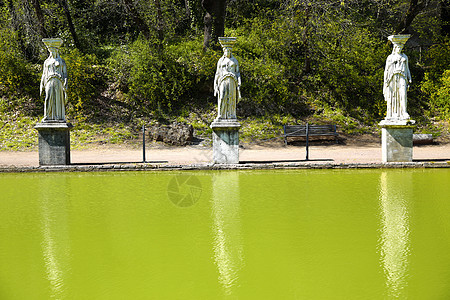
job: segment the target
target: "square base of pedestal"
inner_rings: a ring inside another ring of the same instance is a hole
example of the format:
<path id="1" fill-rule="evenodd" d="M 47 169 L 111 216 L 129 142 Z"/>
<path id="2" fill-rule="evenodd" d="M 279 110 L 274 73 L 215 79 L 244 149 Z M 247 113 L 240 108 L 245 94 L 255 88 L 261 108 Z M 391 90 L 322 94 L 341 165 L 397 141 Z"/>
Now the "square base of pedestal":
<path id="1" fill-rule="evenodd" d="M 239 164 L 239 129 L 240 125 L 237 121 L 233 122 L 218 122 L 216 121 L 211 124 L 211 128 L 213 129 L 213 162 L 219 164 Z"/>
<path id="2" fill-rule="evenodd" d="M 48 165 L 70 165 L 70 130 L 73 126 L 69 123 L 63 122 L 43 122 L 37 124 L 34 128 L 38 130 L 39 154 L 39 165 L 43 166 Z"/>
<path id="3" fill-rule="evenodd" d="M 411 162 L 413 157 L 413 126 L 382 126 L 382 162 Z"/>

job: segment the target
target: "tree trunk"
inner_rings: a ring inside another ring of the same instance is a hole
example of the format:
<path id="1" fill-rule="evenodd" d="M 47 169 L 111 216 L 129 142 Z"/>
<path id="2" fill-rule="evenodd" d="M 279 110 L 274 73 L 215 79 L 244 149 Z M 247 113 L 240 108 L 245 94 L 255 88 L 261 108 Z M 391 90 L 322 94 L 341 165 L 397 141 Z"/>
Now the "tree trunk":
<path id="1" fill-rule="evenodd" d="M 32 54 L 28 51 L 24 41 L 24 34 L 22 25 L 18 18 L 17 13 L 15 9 L 14 4 L 12 0 L 7 0 L 7 3 L 8 9 L 10 13 L 11 19 L 11 23 L 13 30 L 17 33 L 17 37 L 20 49 L 24 56 L 28 59 L 32 58 Z"/>
<path id="2" fill-rule="evenodd" d="M 209 47 L 210 42 L 212 38 L 212 17 L 208 12 L 205 14 L 204 21 L 204 36 L 203 47 L 203 51 L 206 51 Z"/>
<path id="3" fill-rule="evenodd" d="M 162 42 L 164 38 L 163 25 L 162 10 L 161 12 L 160 0 L 155 0 L 155 4 L 157 11 L 157 33 L 159 41 Z"/>
<path id="4" fill-rule="evenodd" d="M 150 39 L 150 32 L 149 28 L 138 12 L 135 6 L 134 5 L 133 0 L 121 0 L 124 5 L 126 9 L 131 16 L 134 22 L 146 39 Z"/>
<path id="5" fill-rule="evenodd" d="M 441 24 L 442 24 L 441 29 L 441 34 L 445 36 L 450 37 L 450 0 L 441 0 L 440 2 L 440 6 L 441 14 L 440 12 Z"/>
<path id="6" fill-rule="evenodd" d="M 44 38 L 48 37 L 48 34 L 45 27 L 45 22 L 44 17 L 39 0 L 31 0 L 32 5 L 34 9 L 38 23 L 39 29 L 39 34 Z"/>
<path id="7" fill-rule="evenodd" d="M 189 0 L 185 0 L 184 3 L 185 1 L 186 16 L 189 20 L 191 17 L 191 12 L 189 6 Z"/>
<path id="8" fill-rule="evenodd" d="M 205 30 L 204 41 L 203 47 L 205 51 L 211 44 L 211 42 L 215 44 L 218 42 L 218 37 L 224 36 L 224 28 L 226 8 L 226 0 L 202 0 L 202 5 L 206 12 L 204 19 L 204 26 Z"/>
<path id="9" fill-rule="evenodd" d="M 305 17 L 303 23 L 304 30 L 303 32 L 302 39 L 302 43 L 304 47 L 304 53 L 305 57 L 304 61 L 303 72 L 307 74 L 311 72 L 311 57 L 310 42 L 309 44 L 310 38 L 310 25 L 308 24 L 310 20 L 310 12 L 309 8 L 305 8 Z"/>
<path id="10" fill-rule="evenodd" d="M 69 29 L 71 33 L 75 45 L 77 49 L 82 50 L 79 41 L 72 19 L 67 1 L 68 0 L 60 0 L 60 4 L 62 7 L 66 16 L 68 23 Z M 34 0 L 32 1 L 36 1 L 38 0 Z"/>
<path id="11" fill-rule="evenodd" d="M 409 8 L 408 9 L 406 13 L 403 17 L 398 26 L 396 29 L 396 34 L 400 34 L 407 33 L 409 32 L 408 28 L 411 24 L 416 16 L 423 10 L 428 6 L 428 0 L 424 0 L 420 2 L 418 1 L 420 0 L 410 0 Z"/>

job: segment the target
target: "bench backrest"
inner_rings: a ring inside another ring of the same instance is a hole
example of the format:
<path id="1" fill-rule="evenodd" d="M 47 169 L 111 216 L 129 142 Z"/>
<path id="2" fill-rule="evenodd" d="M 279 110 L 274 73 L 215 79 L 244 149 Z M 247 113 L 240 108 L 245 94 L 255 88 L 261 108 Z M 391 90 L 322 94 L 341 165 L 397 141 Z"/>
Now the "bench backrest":
<path id="1" fill-rule="evenodd" d="M 336 134 L 336 125 L 308 125 L 309 136 L 310 135 L 332 135 Z M 285 135 L 294 136 L 306 136 L 306 125 L 284 125 L 284 129 Z"/>

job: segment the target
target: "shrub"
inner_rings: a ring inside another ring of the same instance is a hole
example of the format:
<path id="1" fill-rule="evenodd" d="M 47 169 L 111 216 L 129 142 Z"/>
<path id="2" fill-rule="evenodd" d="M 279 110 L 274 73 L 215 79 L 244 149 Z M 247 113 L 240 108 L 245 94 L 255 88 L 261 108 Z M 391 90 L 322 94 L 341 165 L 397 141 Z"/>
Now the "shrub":
<path id="1" fill-rule="evenodd" d="M 433 114 L 443 119 L 450 119 L 450 71 L 449 67 L 450 63 L 450 40 L 445 43 L 436 45 L 431 48 L 426 57 L 431 61 L 430 66 L 425 74 L 425 78 L 421 85 L 421 89 L 428 97 L 429 105 Z"/>
<path id="2" fill-rule="evenodd" d="M 430 97 L 430 106 L 433 114 L 442 118 L 450 120 L 450 69 L 443 71 L 441 78 L 437 82 L 433 81 L 429 78 L 430 74 L 426 74 L 425 81 L 422 86 L 422 90 L 424 90 Z"/>
<path id="3" fill-rule="evenodd" d="M 95 108 L 93 101 L 97 95 L 97 90 L 96 86 L 102 81 L 102 77 L 101 73 L 96 66 L 97 62 L 95 55 L 83 54 L 78 49 L 67 49 L 61 56 L 66 62 L 68 73 L 68 100 L 71 105 L 68 108 L 68 114 L 73 115 L 77 120 L 82 121 L 93 111 L 89 111 Z"/>
<path id="4" fill-rule="evenodd" d="M 27 63 L 21 52 L 17 41 L 18 41 L 16 34 L 8 28 L 0 28 L 0 93 L 6 96 L 19 95 L 29 95 L 27 96 L 37 97 L 39 89 L 39 78 L 37 72 L 34 71 L 31 65 Z"/>
<path id="5" fill-rule="evenodd" d="M 114 74 L 114 80 L 119 88 L 127 94 L 127 100 L 134 109 L 145 114 L 153 113 L 159 115 L 169 114 L 191 103 L 200 103 L 206 98 L 205 93 L 211 92 L 215 69 L 215 64 L 219 56 L 215 51 L 202 52 L 201 43 L 198 39 L 194 41 L 183 41 L 170 45 L 165 45 L 163 50 L 153 45 L 149 41 L 140 38 L 128 47 L 120 47 L 109 60 L 108 65 Z"/>

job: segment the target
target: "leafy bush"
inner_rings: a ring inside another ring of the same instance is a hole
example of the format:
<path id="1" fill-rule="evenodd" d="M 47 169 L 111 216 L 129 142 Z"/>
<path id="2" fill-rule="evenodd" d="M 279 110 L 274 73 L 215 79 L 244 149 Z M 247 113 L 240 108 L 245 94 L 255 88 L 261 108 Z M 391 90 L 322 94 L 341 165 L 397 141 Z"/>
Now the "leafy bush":
<path id="1" fill-rule="evenodd" d="M 438 81 L 432 81 L 429 74 L 426 74 L 425 78 L 425 82 L 423 83 L 422 88 L 430 97 L 430 106 L 434 114 L 442 118 L 450 120 L 450 69 L 446 69 Z"/>
<path id="2" fill-rule="evenodd" d="M 421 85 L 421 89 L 429 98 L 429 105 L 433 114 L 441 118 L 450 120 L 450 68 L 449 70 L 450 62 L 450 41 L 445 42 L 447 43 L 438 44 L 432 47 L 428 52 L 427 59 L 431 61 L 430 67 L 425 74 L 425 78 Z"/>
<path id="3" fill-rule="evenodd" d="M 294 58 L 299 53 L 293 54 L 291 46 L 295 44 L 296 28 L 288 26 L 282 18 L 273 21 L 255 18 L 247 21 L 244 25 L 234 30 L 229 30 L 225 35 L 237 36 L 237 42 L 233 50 L 233 54 L 239 62 L 242 79 L 242 105 L 251 107 L 240 111 L 246 116 L 252 114 L 261 115 L 269 115 L 282 112 L 288 114 L 300 107 L 300 113 L 304 111 L 305 104 L 299 92 L 298 80 L 301 75 L 301 69 Z"/>
<path id="4" fill-rule="evenodd" d="M 27 63 L 25 59 L 22 55 L 19 49 L 18 40 L 16 34 L 8 28 L 0 28 L 0 93 L 7 96 L 18 95 L 25 95 L 37 97 L 39 88 L 39 79 L 37 73 L 33 69 L 32 65 Z"/>
<path id="5" fill-rule="evenodd" d="M 219 57 L 215 51 L 202 52 L 201 44 L 198 40 L 194 41 L 184 41 L 171 45 L 166 45 L 163 50 L 153 45 L 149 41 L 139 38 L 129 47 L 123 47 L 118 49 L 111 59 L 107 62 L 111 69 L 118 87 L 127 94 L 127 99 L 133 108 L 146 114 L 153 113 L 160 115 L 171 113 L 175 110 L 206 97 L 200 95 L 210 92 L 209 81 L 211 85 L 215 70 L 215 63 Z"/>
<path id="6" fill-rule="evenodd" d="M 66 63 L 68 72 L 68 100 L 71 104 L 68 109 L 68 114 L 73 115 L 76 119 L 80 121 L 86 118 L 86 116 L 93 112 L 89 111 L 96 108 L 93 103 L 97 95 L 97 86 L 102 82 L 102 75 L 96 66 L 98 62 L 95 55 L 83 54 L 77 49 L 68 49 L 65 53 L 61 54 Z"/>

